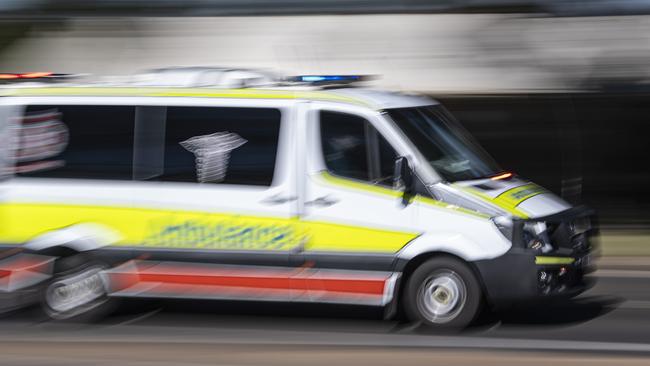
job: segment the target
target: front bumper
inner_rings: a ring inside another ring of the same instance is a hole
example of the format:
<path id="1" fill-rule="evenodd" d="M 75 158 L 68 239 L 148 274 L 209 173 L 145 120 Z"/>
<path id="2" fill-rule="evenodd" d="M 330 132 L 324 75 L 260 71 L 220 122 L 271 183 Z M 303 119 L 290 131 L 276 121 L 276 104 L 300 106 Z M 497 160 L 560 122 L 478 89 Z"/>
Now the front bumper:
<path id="1" fill-rule="evenodd" d="M 593 211 L 583 207 L 577 207 L 550 216 L 518 221 L 513 232 L 513 246 L 508 252 L 497 258 L 474 262 L 480 275 L 489 302 L 494 306 L 526 300 L 534 300 L 556 298 L 569 298 L 577 295 L 591 287 L 594 283 L 591 278 L 586 278 L 585 274 L 594 271 L 593 260 L 594 251 L 592 238 L 598 233 Z M 527 248 L 523 239 L 523 225 L 525 221 L 545 221 L 550 229 L 549 234 L 554 250 L 550 253 L 543 254 Z M 588 231 L 573 231 L 571 223 L 584 218 L 589 218 L 593 224 Z"/>
<path id="2" fill-rule="evenodd" d="M 557 257 L 537 256 L 529 251 L 517 248 L 513 248 L 504 255 L 494 259 L 474 262 L 482 280 L 487 299 L 491 306 L 498 307 L 519 301 L 559 298 L 570 298 L 583 292 L 593 285 L 593 280 L 585 278 L 585 274 L 592 270 L 585 256 L 577 258 L 569 257 Z M 547 258 L 552 260 L 546 262 Z"/>

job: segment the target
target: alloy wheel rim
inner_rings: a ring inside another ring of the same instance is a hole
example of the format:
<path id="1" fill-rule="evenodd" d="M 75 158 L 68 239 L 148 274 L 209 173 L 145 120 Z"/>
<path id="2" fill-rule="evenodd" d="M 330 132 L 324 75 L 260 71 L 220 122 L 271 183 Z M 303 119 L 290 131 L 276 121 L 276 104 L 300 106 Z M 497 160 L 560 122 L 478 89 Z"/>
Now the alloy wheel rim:
<path id="1" fill-rule="evenodd" d="M 420 312 L 429 321 L 440 324 L 446 323 L 454 319 L 461 311 L 464 307 L 466 300 L 467 292 L 465 284 L 461 277 L 453 271 L 438 271 L 425 279 L 419 289 L 417 296 L 417 305 Z"/>
<path id="2" fill-rule="evenodd" d="M 101 272 L 103 268 L 95 267 L 69 277 L 60 279 L 50 284 L 45 291 L 45 300 L 53 315 L 58 314 L 75 314 L 80 313 L 103 297 L 106 293 L 105 287 L 101 278 Z"/>

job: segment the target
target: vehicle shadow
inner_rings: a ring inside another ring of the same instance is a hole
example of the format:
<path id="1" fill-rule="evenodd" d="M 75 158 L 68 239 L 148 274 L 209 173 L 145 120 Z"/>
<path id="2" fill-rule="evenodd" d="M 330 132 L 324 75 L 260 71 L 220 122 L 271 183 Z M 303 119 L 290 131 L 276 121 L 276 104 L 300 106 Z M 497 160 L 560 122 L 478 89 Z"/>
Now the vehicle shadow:
<path id="1" fill-rule="evenodd" d="M 463 330 L 436 330 L 417 324 L 402 324 L 395 327 L 399 333 L 410 332 L 421 334 L 480 334 L 498 328 L 516 327 L 524 329 L 569 326 L 584 323 L 598 318 L 616 309 L 625 299 L 621 297 L 609 296 L 590 296 L 577 299 L 569 299 L 561 301 L 511 304 L 509 307 L 496 310 L 485 309 L 475 322 L 469 327 Z"/>
<path id="2" fill-rule="evenodd" d="M 182 326 L 199 328 L 208 327 L 262 328 L 269 330 L 299 330 L 344 331 L 364 330 L 377 331 L 389 328 L 395 322 L 383 320 L 383 310 L 375 307 L 354 306 L 327 304 L 300 304 L 285 302 L 223 301 L 199 300 L 167 300 L 150 300 L 128 301 L 122 303 L 118 311 L 102 321 L 99 325 L 130 324 L 143 324 L 155 326 Z M 151 319 L 146 314 L 152 314 Z"/>
<path id="3" fill-rule="evenodd" d="M 440 330 L 434 330 L 411 323 L 402 318 L 384 320 L 382 309 L 368 307 L 319 304 L 312 304 L 212 301 L 167 300 L 158 302 L 139 302 L 124 306 L 117 316 L 107 319 L 105 323 L 121 322 L 130 318 L 136 319 L 146 312 L 159 309 L 165 320 L 157 319 L 152 325 L 182 324 L 190 327 L 223 326 L 252 327 L 264 327 L 268 329 L 285 330 L 305 329 L 327 331 L 361 331 L 401 333 L 440 333 Z M 529 326 L 534 327 L 557 326 L 567 326 L 586 322 L 600 317 L 616 309 L 625 299 L 620 297 L 608 296 L 590 296 L 577 299 L 543 303 L 516 304 L 509 308 L 496 311 L 485 310 L 474 324 L 460 333 L 478 333 L 495 327 L 510 326 Z"/>
<path id="4" fill-rule="evenodd" d="M 325 331 L 410 333 L 427 334 L 456 333 L 479 333 L 492 328 L 507 326 L 528 326 L 532 327 L 565 326 L 586 322 L 600 317 L 616 309 L 625 299 L 620 297 L 608 296 L 591 296 L 559 302 L 516 304 L 508 308 L 495 311 L 485 310 L 473 325 L 463 331 L 453 330 L 446 331 L 436 330 L 408 322 L 402 317 L 384 320 L 382 309 L 371 307 L 324 304 L 310 304 L 189 300 L 144 300 L 123 301 L 116 312 L 92 325 L 88 324 L 79 326 L 106 326 L 126 324 L 136 324 L 158 326 L 215 327 L 262 328 L 280 330 L 300 330 Z M 32 310 L 21 310 L 2 317 L 5 321 L 16 318 L 39 324 Z"/>
<path id="5" fill-rule="evenodd" d="M 561 300 L 538 303 L 529 303 L 515 304 L 508 308 L 489 312 L 483 315 L 476 324 L 475 327 L 493 326 L 497 323 L 504 325 L 548 325 L 552 326 L 567 325 L 586 322 L 602 316 L 616 309 L 625 299 L 621 297 L 609 296 L 590 296 L 574 299 Z"/>

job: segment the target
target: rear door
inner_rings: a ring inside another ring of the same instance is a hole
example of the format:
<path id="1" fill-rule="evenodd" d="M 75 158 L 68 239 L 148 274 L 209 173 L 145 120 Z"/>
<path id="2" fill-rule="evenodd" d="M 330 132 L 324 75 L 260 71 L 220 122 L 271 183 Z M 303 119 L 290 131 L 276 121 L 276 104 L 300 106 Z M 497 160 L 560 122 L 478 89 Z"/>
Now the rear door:
<path id="1" fill-rule="evenodd" d="M 289 279 L 293 272 L 289 262 L 289 252 L 304 240 L 296 218 L 297 206 L 293 165 L 286 162 L 297 155 L 292 144 L 292 104 L 288 101 L 229 101 L 188 98 L 87 98 L 30 100 L 21 119 L 21 149 L 17 153 L 16 178 L 7 183 L 0 241 L 20 244 L 46 233 L 63 231 L 67 234 L 88 234 L 87 230 L 112 233 L 109 247 L 101 249 L 101 254 L 112 258 L 139 259 L 112 272 L 137 282 L 122 282 L 111 289 L 114 295 L 139 296 L 288 299 L 290 295 Z M 70 230 L 81 226 L 84 230 Z"/>
<path id="2" fill-rule="evenodd" d="M 134 248 L 145 255 L 150 267 L 139 269 L 140 280 L 149 283 L 118 290 L 118 295 L 137 296 L 143 291 L 149 296 L 171 296 L 245 299 L 288 300 L 290 296 L 290 278 L 293 272 L 289 253 L 305 239 L 296 219 L 297 204 L 293 164 L 288 163 L 296 155 L 292 142 L 291 104 L 287 102 L 267 103 L 260 101 L 253 103 L 221 101 L 217 104 L 189 105 L 180 100 L 176 103 L 167 100 L 165 105 L 139 107 L 136 113 L 133 196 L 133 209 L 147 212 L 148 217 L 138 230 L 141 240 Z"/>
<path id="3" fill-rule="evenodd" d="M 281 260 L 286 260 L 286 252 L 298 245 L 298 234 L 291 219 L 296 209 L 296 199 L 292 177 L 293 172 L 285 161 L 289 156 L 291 129 L 287 112 L 281 108 L 167 105 L 163 107 L 148 107 L 142 109 L 136 119 L 136 145 L 134 166 L 135 184 L 134 205 L 143 208 L 154 208 L 175 213 L 152 220 L 147 227 L 142 247 L 206 251 L 205 260 L 212 255 L 243 253 L 249 258 L 251 253 L 269 254 L 284 253 Z"/>

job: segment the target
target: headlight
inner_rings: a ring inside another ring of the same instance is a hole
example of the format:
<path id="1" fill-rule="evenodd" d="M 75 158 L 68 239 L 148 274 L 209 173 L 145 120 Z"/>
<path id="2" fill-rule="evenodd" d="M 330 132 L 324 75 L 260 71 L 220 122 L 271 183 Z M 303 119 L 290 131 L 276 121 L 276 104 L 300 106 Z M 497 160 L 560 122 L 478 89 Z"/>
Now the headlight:
<path id="1" fill-rule="evenodd" d="M 524 231 L 523 238 L 524 243 L 526 247 L 527 248 L 532 249 L 538 251 L 542 251 L 542 250 L 545 246 L 544 240 L 533 233 L 529 231 Z"/>
<path id="2" fill-rule="evenodd" d="M 512 219 L 506 216 L 497 216 L 492 218 L 494 224 L 505 238 L 512 243 L 513 235 L 513 224 Z"/>
<path id="3" fill-rule="evenodd" d="M 523 243 L 525 247 L 542 253 L 547 253 L 553 250 L 547 231 L 546 223 L 542 222 L 526 222 L 523 227 Z M 512 242 L 513 240 L 514 224 L 512 218 L 505 216 L 498 216 L 491 218 L 494 224 L 506 239 Z"/>
<path id="4" fill-rule="evenodd" d="M 524 242 L 527 248 L 535 250 L 543 253 L 547 253 L 553 250 L 553 247 L 550 242 L 549 236 L 547 232 L 547 228 L 546 223 L 542 222 L 535 222 L 531 223 L 526 223 L 524 226 Z"/>

